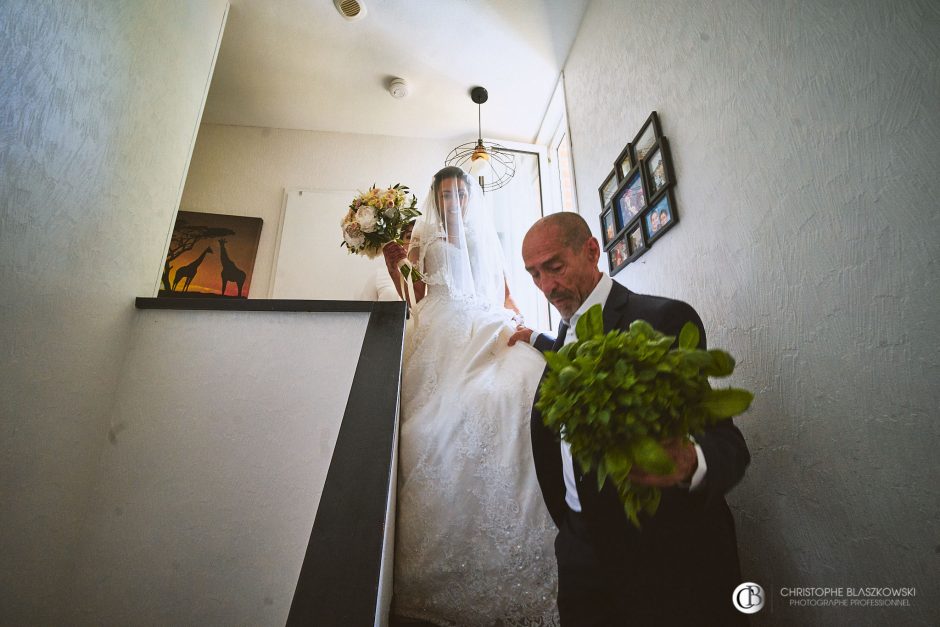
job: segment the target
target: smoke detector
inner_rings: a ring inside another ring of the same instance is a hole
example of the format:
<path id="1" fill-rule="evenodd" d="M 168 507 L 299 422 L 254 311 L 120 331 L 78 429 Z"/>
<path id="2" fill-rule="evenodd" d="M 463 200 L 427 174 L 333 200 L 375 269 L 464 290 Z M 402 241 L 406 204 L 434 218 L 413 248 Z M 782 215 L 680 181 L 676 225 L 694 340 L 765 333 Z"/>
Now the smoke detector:
<path id="1" fill-rule="evenodd" d="M 368 11 L 362 1 L 356 0 L 334 0 L 334 4 L 339 13 L 348 21 L 354 21 L 362 19 Z"/>
<path id="2" fill-rule="evenodd" d="M 399 99 L 406 97 L 410 92 L 409 86 L 406 80 L 401 78 L 394 78 L 389 82 L 388 91 L 394 98 Z"/>

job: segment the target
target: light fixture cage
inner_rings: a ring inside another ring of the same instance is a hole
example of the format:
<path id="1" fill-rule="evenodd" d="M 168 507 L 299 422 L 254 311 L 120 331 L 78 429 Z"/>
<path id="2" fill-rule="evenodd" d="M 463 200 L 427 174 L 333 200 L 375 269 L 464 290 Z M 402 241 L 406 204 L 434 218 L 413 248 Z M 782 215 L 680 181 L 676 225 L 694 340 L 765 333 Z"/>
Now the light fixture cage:
<path id="1" fill-rule="evenodd" d="M 484 192 L 497 190 L 507 184 L 513 177 L 515 173 L 515 162 L 514 155 L 506 148 L 499 144 L 478 139 L 477 141 L 467 142 L 456 147 L 450 152 L 445 160 L 445 165 L 460 167 L 466 171 L 470 171 L 471 159 L 480 146 L 489 154 L 489 167 L 493 174 L 492 177 L 480 176 L 478 181 Z"/>
<path id="2" fill-rule="evenodd" d="M 514 176 L 516 168 L 514 155 L 509 149 L 497 143 L 482 140 L 481 119 L 480 107 L 489 97 L 484 87 L 474 87 L 471 91 L 471 98 L 478 106 L 478 139 L 457 146 L 450 152 L 445 160 L 445 165 L 459 167 L 469 172 L 471 168 L 474 155 L 478 155 L 482 150 L 488 157 L 487 162 L 492 176 L 478 176 L 478 181 L 484 192 L 496 190 L 506 185 Z"/>

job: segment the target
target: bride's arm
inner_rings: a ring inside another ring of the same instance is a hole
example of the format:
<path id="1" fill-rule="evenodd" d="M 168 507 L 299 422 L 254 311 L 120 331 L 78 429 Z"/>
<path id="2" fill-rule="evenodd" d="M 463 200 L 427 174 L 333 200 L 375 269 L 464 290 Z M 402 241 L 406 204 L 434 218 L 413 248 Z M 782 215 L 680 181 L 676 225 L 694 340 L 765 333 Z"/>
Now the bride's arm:
<path id="1" fill-rule="evenodd" d="M 504 274 L 504 282 L 505 292 L 504 307 L 515 312 L 516 316 L 512 319 L 516 320 L 518 318 L 520 322 L 522 319 L 522 314 L 511 295 L 507 280 Z"/>
<path id="2" fill-rule="evenodd" d="M 423 299 L 426 293 L 427 285 L 423 280 L 413 280 L 413 286 L 416 302 L 420 302 Z M 419 257 L 419 247 L 414 247 L 409 249 L 408 254 L 408 258 L 412 265 L 417 269 Z"/>
<path id="3" fill-rule="evenodd" d="M 508 345 L 512 346 L 518 342 L 522 342 L 531 344 L 533 336 L 536 333 L 531 329 L 525 326 L 525 321 L 523 316 L 511 296 L 507 280 L 504 274 L 505 298 L 504 307 L 517 313 L 512 319 L 515 324 L 515 330 L 508 341 Z"/>
<path id="4" fill-rule="evenodd" d="M 404 247 L 394 241 L 385 245 L 383 249 L 387 271 L 400 297 L 406 301 L 410 301 L 407 292 L 402 294 L 402 279 L 401 274 L 398 268 L 398 263 L 406 257 L 413 265 L 417 264 L 419 250 L 417 246 L 412 246 L 406 254 Z M 413 283 L 416 302 L 420 302 L 426 294 L 426 286 L 424 282 L 416 279 Z M 409 302 L 409 305 L 417 304 Z"/>

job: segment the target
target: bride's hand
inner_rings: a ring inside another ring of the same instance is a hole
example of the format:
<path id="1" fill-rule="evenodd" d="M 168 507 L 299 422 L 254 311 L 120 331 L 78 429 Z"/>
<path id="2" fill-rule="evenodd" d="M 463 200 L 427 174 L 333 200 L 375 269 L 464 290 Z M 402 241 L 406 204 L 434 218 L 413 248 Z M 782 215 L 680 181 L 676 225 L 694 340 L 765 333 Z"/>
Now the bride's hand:
<path id="1" fill-rule="evenodd" d="M 534 332 L 533 330 L 520 324 L 516 326 L 515 332 L 511 336 L 508 341 L 508 345 L 512 346 L 517 342 L 530 343 L 531 337 Z"/>
<path id="2" fill-rule="evenodd" d="M 382 251 L 385 258 L 386 265 L 390 272 L 398 273 L 398 265 L 400 261 L 407 258 L 407 254 L 403 246 L 395 242 L 390 242 L 383 247 Z"/>

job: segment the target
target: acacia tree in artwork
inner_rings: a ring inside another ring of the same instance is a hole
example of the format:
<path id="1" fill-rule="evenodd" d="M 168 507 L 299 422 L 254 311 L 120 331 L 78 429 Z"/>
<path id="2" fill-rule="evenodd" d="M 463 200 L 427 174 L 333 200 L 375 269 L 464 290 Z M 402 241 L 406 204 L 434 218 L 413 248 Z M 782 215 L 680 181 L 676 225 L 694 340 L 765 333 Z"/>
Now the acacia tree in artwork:
<path id="1" fill-rule="evenodd" d="M 163 290 L 172 291 L 169 276 L 170 270 L 172 269 L 171 262 L 184 253 L 190 250 L 200 241 L 206 239 L 213 239 L 226 236 L 230 236 L 236 233 L 231 229 L 198 225 L 191 225 L 183 218 L 178 218 L 173 233 L 164 266 L 162 278 Z"/>

